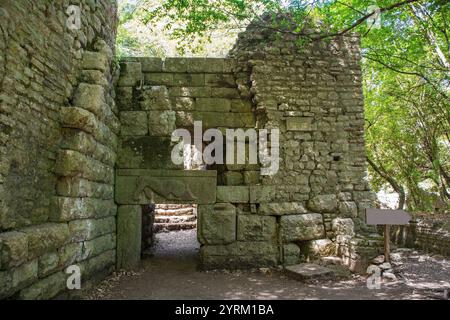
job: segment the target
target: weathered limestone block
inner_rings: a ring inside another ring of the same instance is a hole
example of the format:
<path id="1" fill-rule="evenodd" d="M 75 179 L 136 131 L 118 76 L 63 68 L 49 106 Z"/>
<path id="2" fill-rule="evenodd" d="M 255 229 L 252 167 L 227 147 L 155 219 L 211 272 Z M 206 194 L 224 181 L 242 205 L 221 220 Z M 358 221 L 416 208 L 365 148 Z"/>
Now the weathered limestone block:
<path id="1" fill-rule="evenodd" d="M 219 73 L 223 72 L 224 68 L 224 59 L 222 58 L 189 58 L 187 61 L 187 72 L 192 73 Z"/>
<path id="2" fill-rule="evenodd" d="M 69 229 L 71 236 L 71 242 L 77 242 L 90 240 L 111 233 L 115 232 L 116 228 L 115 216 L 108 217 L 99 219 L 86 219 L 70 221 L 69 224 Z"/>
<path id="3" fill-rule="evenodd" d="M 173 75 L 173 85 L 176 86 L 181 86 L 200 87 L 205 85 L 205 75 L 203 74 L 194 74 L 178 73 Z"/>
<path id="4" fill-rule="evenodd" d="M 217 200 L 218 202 L 241 203 L 248 203 L 249 201 L 249 188 L 246 186 L 218 186 L 217 189 Z"/>
<path id="5" fill-rule="evenodd" d="M 107 70 L 109 69 L 109 61 L 108 56 L 101 52 L 85 51 L 83 55 L 82 68 L 82 69 L 89 70 L 97 70 L 102 72 L 103 73 Z"/>
<path id="6" fill-rule="evenodd" d="M 141 84 L 142 80 L 142 74 L 141 63 L 137 62 L 124 62 L 120 64 L 121 71 L 120 73 L 120 77 L 118 81 L 117 86 L 122 87 L 129 87 L 138 86 Z"/>
<path id="7" fill-rule="evenodd" d="M 196 101 L 195 110 L 203 112 L 203 111 L 222 112 L 230 112 L 231 108 L 231 100 L 227 99 L 219 98 L 197 98 Z"/>
<path id="8" fill-rule="evenodd" d="M 109 84 L 108 80 L 102 72 L 97 70 L 82 70 L 81 73 L 81 82 L 97 85 L 99 85 L 106 89 L 108 88 Z"/>
<path id="9" fill-rule="evenodd" d="M 102 112 L 105 107 L 106 103 L 105 98 L 105 91 L 103 86 L 92 84 L 80 83 L 75 92 L 73 102 L 73 106 L 85 109 L 95 114 L 100 118 L 102 118 Z"/>
<path id="10" fill-rule="evenodd" d="M 132 269 L 138 266 L 140 261 L 141 251 L 142 214 L 142 208 L 138 205 L 130 206 L 119 206 L 117 217 L 117 269 Z"/>
<path id="11" fill-rule="evenodd" d="M 317 213 L 309 213 L 311 214 L 292 215 L 288 215 L 282 216 L 280 222 L 281 232 L 282 238 L 284 242 L 289 242 L 309 240 L 318 239 L 325 237 L 325 231 L 323 223 L 322 215 Z"/>
<path id="12" fill-rule="evenodd" d="M 120 111 L 124 111 L 133 110 L 139 107 L 133 103 L 133 87 L 116 87 L 115 90 L 116 96 L 115 100 L 118 108 Z"/>
<path id="13" fill-rule="evenodd" d="M 38 258 L 38 274 L 39 278 L 42 278 L 52 273 L 60 267 L 59 259 L 59 255 L 57 251 L 53 252 L 47 253 Z"/>
<path id="14" fill-rule="evenodd" d="M 37 280 L 38 276 L 38 263 L 37 258 L 33 260 L 28 262 L 12 270 L 12 286 L 17 290 L 25 287 Z"/>
<path id="15" fill-rule="evenodd" d="M 240 98 L 240 94 L 237 88 L 230 88 L 218 87 L 214 87 L 212 88 L 211 89 L 211 96 L 216 98 L 220 98 L 235 99 Z"/>
<path id="16" fill-rule="evenodd" d="M 80 198 L 58 197 L 56 198 L 57 208 L 51 215 L 52 221 L 65 222 L 79 219 L 96 218 L 100 218 L 108 216 L 114 216 L 116 212 L 116 206 L 113 200 L 104 200 L 92 198 Z"/>
<path id="17" fill-rule="evenodd" d="M 143 136 L 148 134 L 148 116 L 147 112 L 141 111 L 120 111 L 121 133 L 120 131 L 121 136 Z"/>
<path id="18" fill-rule="evenodd" d="M 27 234 L 28 242 L 28 259 L 32 259 L 40 256 L 48 252 L 54 251 L 67 243 L 69 239 L 69 231 L 67 223 L 48 223 L 40 225 L 32 226 L 21 230 Z"/>
<path id="19" fill-rule="evenodd" d="M 231 186 L 242 185 L 244 181 L 242 173 L 238 172 L 228 171 L 223 174 L 224 185 Z"/>
<path id="20" fill-rule="evenodd" d="M 63 138 L 61 144 L 61 149 L 67 149 L 80 152 L 85 155 L 94 157 L 95 159 L 104 163 L 111 166 L 115 165 L 116 153 L 112 149 L 104 145 L 97 142 L 92 135 L 79 130 L 68 128 L 63 128 L 62 133 Z"/>
<path id="21" fill-rule="evenodd" d="M 314 131 L 315 129 L 312 122 L 313 122 L 313 118 L 311 117 L 287 117 L 286 120 L 286 129 L 289 131 Z"/>
<path id="22" fill-rule="evenodd" d="M 172 87 L 169 89 L 169 93 L 170 97 L 187 97 L 196 98 L 211 97 L 212 95 L 211 91 L 211 87 Z"/>
<path id="23" fill-rule="evenodd" d="M 114 189 L 113 185 L 93 182 L 85 179 L 74 177 L 59 177 L 57 185 L 57 195 L 65 197 L 90 197 L 102 199 L 113 199 L 114 195 Z"/>
<path id="24" fill-rule="evenodd" d="M 220 127 L 235 128 L 251 128 L 255 126 L 255 119 L 253 113 L 228 113 L 226 117 L 223 117 L 223 113 L 217 112 L 202 112 L 198 111 L 193 113 L 194 119 L 196 121 L 202 121 L 203 128 L 216 128 Z"/>
<path id="25" fill-rule="evenodd" d="M 63 272 L 58 272 L 51 275 L 20 291 L 19 299 L 26 300 L 44 300 L 49 299 L 55 296 L 59 293 L 66 289 L 66 281 L 67 275 Z"/>
<path id="26" fill-rule="evenodd" d="M 95 160 L 76 151 L 70 150 L 62 150 L 58 153 L 58 157 L 55 166 L 55 172 L 62 176 L 76 176 L 91 180 L 98 182 L 113 183 L 113 168 L 103 164 L 99 161 Z"/>
<path id="27" fill-rule="evenodd" d="M 220 244 L 228 244 L 234 242 L 236 239 L 236 210 L 234 206 L 228 203 L 220 203 L 213 205 L 198 205 L 198 214 L 199 242 L 203 244 L 213 245 Z"/>
<path id="28" fill-rule="evenodd" d="M 132 204 L 167 203 L 171 204 L 178 203 L 212 204 L 216 202 L 216 193 L 217 175 L 216 171 L 211 171 L 189 170 L 184 171 L 168 170 L 118 170 L 116 178 L 116 191 L 115 199 L 118 204 Z M 221 202 L 229 202 L 227 201 L 218 201 Z"/>
<path id="29" fill-rule="evenodd" d="M 350 218 L 344 218 L 346 219 L 340 218 L 336 218 L 331 221 L 332 227 L 333 232 L 337 235 L 341 235 L 354 236 L 354 223 L 352 219 Z"/>
<path id="30" fill-rule="evenodd" d="M 167 73 L 148 73 L 144 74 L 144 84 L 147 85 L 156 85 L 173 86 L 173 74 Z"/>
<path id="31" fill-rule="evenodd" d="M 154 72 L 162 72 L 163 70 L 163 60 L 160 58 L 144 57 L 140 58 L 140 59 L 142 71 L 143 73 Z"/>
<path id="32" fill-rule="evenodd" d="M 234 78 L 233 75 L 220 73 L 216 73 L 214 74 L 206 74 L 205 77 L 205 83 L 207 86 L 216 87 L 236 87 L 236 83 Z"/>
<path id="33" fill-rule="evenodd" d="M 249 190 L 250 194 L 250 203 L 263 203 L 272 202 L 275 198 L 276 186 L 275 186 L 256 185 L 258 186 L 250 186 Z"/>
<path id="34" fill-rule="evenodd" d="M 116 263 L 116 250 L 109 250 L 99 255 L 87 260 L 85 260 L 79 263 L 81 272 L 87 279 L 92 278 L 96 278 L 100 276 L 105 277 L 110 274 L 114 271 L 114 267 Z"/>
<path id="35" fill-rule="evenodd" d="M 83 242 L 78 242 L 80 243 L 70 243 L 64 246 L 58 250 L 59 260 L 59 267 L 64 268 L 68 266 L 72 265 L 76 262 L 81 260 L 83 247 Z"/>
<path id="36" fill-rule="evenodd" d="M 283 265 L 287 266 L 290 265 L 294 265 L 300 263 L 300 255 L 301 251 L 299 246 L 293 243 L 291 243 L 283 245 Z"/>
<path id="37" fill-rule="evenodd" d="M 12 268 L 20 265 L 26 261 L 28 256 L 28 247 L 27 234 L 21 232 L 13 231 L 9 231 L 11 232 L 0 233 L 0 270 L 4 270 Z"/>
<path id="38" fill-rule="evenodd" d="M 164 64 L 164 70 L 165 72 L 174 73 L 183 73 L 188 72 L 188 67 L 189 59 L 187 58 L 169 57 L 165 59 Z"/>
<path id="39" fill-rule="evenodd" d="M 167 87 L 159 85 L 157 86 L 147 86 L 142 88 L 137 94 L 140 107 L 141 110 L 171 110 L 171 106 L 169 98 L 169 93 Z"/>
<path id="40" fill-rule="evenodd" d="M 344 217 L 352 218 L 356 218 L 357 217 L 358 211 L 356 203 L 351 201 L 343 201 L 339 202 L 339 213 Z"/>
<path id="41" fill-rule="evenodd" d="M 308 242 L 304 247 L 304 253 L 307 258 L 312 259 L 316 259 L 317 257 L 332 256 L 336 256 L 337 254 L 337 244 L 329 239 L 320 239 L 316 240 L 313 240 Z"/>
<path id="42" fill-rule="evenodd" d="M 88 241 L 83 242 L 83 249 L 81 259 L 84 260 L 97 256 L 102 253 L 114 249 L 116 246 L 116 236 L 117 235 L 110 233 Z"/>
<path id="43" fill-rule="evenodd" d="M 226 268 L 237 268 L 271 266 L 275 266 L 278 264 L 279 256 L 278 248 L 276 244 L 269 242 L 235 242 L 228 245 L 206 245 L 201 247 L 200 252 L 200 256 L 203 268 L 207 269 Z"/>
<path id="44" fill-rule="evenodd" d="M 304 207 L 302 203 L 303 202 L 283 202 L 281 203 L 261 203 L 258 213 L 260 214 L 267 215 L 281 215 L 296 214 L 300 214 L 307 213 L 307 211 Z"/>
<path id="45" fill-rule="evenodd" d="M 171 136 L 172 132 L 176 129 L 175 121 L 176 123 L 176 113 L 173 111 L 149 111 L 148 113 L 149 131 L 151 136 Z"/>
<path id="46" fill-rule="evenodd" d="M 154 137 L 146 136 L 144 137 L 134 137 L 124 138 L 122 141 L 118 152 L 117 167 L 121 168 L 164 169 L 183 169 L 183 164 L 173 164 L 171 157 L 173 145 L 170 137 Z"/>
<path id="47" fill-rule="evenodd" d="M 247 215 L 239 215 L 237 219 L 237 241 L 268 241 L 275 240 L 276 236 L 276 218 L 269 216 Z"/>
<path id="48" fill-rule="evenodd" d="M 309 200 L 307 205 L 310 210 L 313 211 L 325 213 L 334 213 L 337 211 L 338 207 L 338 203 L 337 196 L 333 194 L 326 194 L 324 195 L 318 195 Z"/>

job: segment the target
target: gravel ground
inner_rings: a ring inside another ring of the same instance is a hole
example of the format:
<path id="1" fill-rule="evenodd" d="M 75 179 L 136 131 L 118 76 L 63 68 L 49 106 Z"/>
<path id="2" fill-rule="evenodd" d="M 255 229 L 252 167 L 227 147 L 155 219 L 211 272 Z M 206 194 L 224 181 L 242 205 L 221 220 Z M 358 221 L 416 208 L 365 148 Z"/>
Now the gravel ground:
<path id="1" fill-rule="evenodd" d="M 385 299 L 444 299 L 445 290 L 450 288 L 450 261 L 438 256 L 434 256 L 407 249 L 396 250 L 393 254 L 393 265 L 398 282 L 383 282 L 380 289 L 367 289 L 365 277 L 350 275 L 333 280 L 305 283 L 287 278 L 280 270 L 263 268 L 258 270 L 232 271 L 217 270 L 205 272 L 197 270 L 198 245 L 196 238 L 196 230 L 188 230 L 157 234 L 155 246 L 152 251 L 146 252 L 142 261 L 142 267 L 138 272 L 118 273 L 113 275 L 86 294 L 86 299 L 188 299 L 192 300 L 225 299 Z"/>

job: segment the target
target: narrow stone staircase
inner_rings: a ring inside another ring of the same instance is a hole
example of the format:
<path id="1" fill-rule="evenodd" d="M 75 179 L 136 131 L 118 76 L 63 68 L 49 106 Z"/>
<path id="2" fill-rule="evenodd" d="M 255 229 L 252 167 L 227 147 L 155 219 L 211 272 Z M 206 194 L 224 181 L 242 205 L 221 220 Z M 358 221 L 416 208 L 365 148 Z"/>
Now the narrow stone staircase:
<path id="1" fill-rule="evenodd" d="M 162 205 L 156 205 L 156 209 L 155 220 L 153 227 L 155 233 L 175 231 L 192 229 L 196 228 L 197 222 L 197 211 L 195 205 L 180 205 L 164 204 Z"/>

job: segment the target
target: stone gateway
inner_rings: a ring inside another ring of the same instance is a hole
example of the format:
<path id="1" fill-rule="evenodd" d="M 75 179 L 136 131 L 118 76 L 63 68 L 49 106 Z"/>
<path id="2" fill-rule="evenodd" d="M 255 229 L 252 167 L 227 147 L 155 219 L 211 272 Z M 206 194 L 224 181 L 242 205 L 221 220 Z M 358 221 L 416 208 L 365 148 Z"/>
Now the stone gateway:
<path id="1" fill-rule="evenodd" d="M 361 79 L 359 38 L 355 35 L 334 38 L 329 42 L 315 41 L 300 47 L 290 33 L 278 35 L 268 27 L 251 25 L 241 35 L 227 58 L 125 58 L 115 63 L 114 48 L 117 21 L 115 0 L 78 0 L 82 22 L 79 28 L 68 28 L 67 1 L 2 0 L 0 12 L 0 298 L 45 299 L 67 293 L 67 267 L 79 265 L 83 283 L 100 279 L 116 269 L 130 269 L 138 266 L 141 252 L 142 205 L 183 203 L 198 204 L 198 235 L 202 268 L 231 268 L 288 266 L 323 255 L 339 255 L 352 271 L 362 268 L 367 258 L 377 255 L 379 239 L 367 236 L 363 213 L 375 200 L 366 180 L 363 101 Z M 184 170 L 183 165 L 171 162 L 173 130 L 183 128 L 192 132 L 195 121 L 202 121 L 204 128 L 232 129 L 279 130 L 279 170 L 273 175 L 261 175 L 262 164 L 250 162 L 247 155 L 245 163 L 207 165 L 205 170 Z"/>

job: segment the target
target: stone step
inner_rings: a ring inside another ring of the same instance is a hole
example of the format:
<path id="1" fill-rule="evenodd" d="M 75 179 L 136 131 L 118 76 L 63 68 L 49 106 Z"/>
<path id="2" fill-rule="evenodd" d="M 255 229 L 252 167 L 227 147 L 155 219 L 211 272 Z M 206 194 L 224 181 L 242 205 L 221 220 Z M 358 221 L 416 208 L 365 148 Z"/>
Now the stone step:
<path id="1" fill-rule="evenodd" d="M 334 271 L 326 267 L 315 264 L 309 263 L 304 263 L 285 267 L 285 271 L 288 276 L 294 279 L 304 281 L 316 279 L 321 279 L 330 278 L 334 276 Z"/>
<path id="2" fill-rule="evenodd" d="M 174 210 L 184 208 L 193 208 L 194 206 L 190 204 L 157 204 L 156 207 L 157 211 L 158 209 L 165 210 Z"/>
<path id="3" fill-rule="evenodd" d="M 195 222 L 186 222 L 182 223 L 155 223 L 154 226 L 154 232 L 156 233 L 161 232 L 165 232 L 183 230 L 187 230 L 196 228 L 197 223 Z"/>
<path id="4" fill-rule="evenodd" d="M 196 221 L 196 216 L 194 215 L 183 215 L 181 216 L 156 216 L 155 219 L 155 223 L 175 223 L 192 222 Z"/>
<path id="5" fill-rule="evenodd" d="M 155 213 L 158 217 L 158 215 L 167 216 L 176 216 L 187 215 L 191 215 L 195 214 L 194 210 L 195 209 L 191 207 L 191 208 L 171 209 L 164 210 L 158 209 L 155 210 Z"/>

